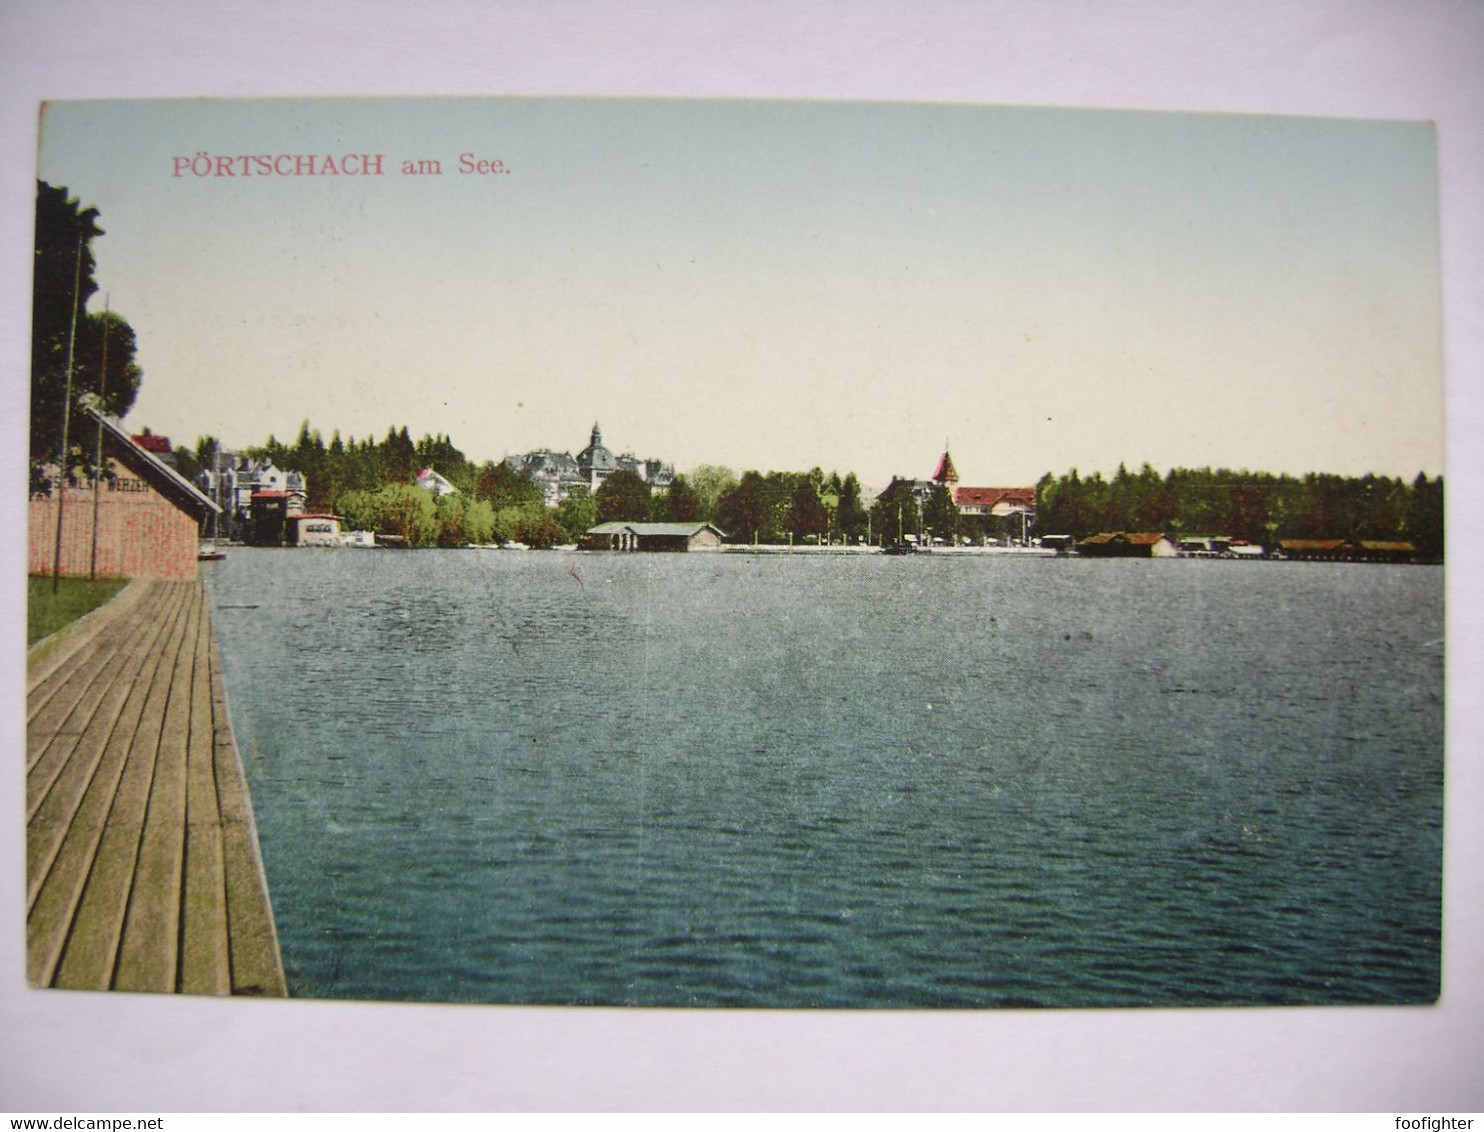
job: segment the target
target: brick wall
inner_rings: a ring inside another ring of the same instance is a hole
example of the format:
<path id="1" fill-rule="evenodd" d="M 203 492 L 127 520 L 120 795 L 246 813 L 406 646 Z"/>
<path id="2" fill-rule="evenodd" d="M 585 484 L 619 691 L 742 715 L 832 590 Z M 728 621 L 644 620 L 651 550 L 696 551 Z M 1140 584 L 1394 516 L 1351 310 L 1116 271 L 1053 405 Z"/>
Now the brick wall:
<path id="1" fill-rule="evenodd" d="M 190 580 L 198 577 L 198 522 L 145 481 L 121 469 L 116 480 L 102 484 L 98 500 L 97 572 L 100 576 L 151 577 L 173 580 Z M 92 568 L 94 501 L 92 488 L 68 489 L 63 503 L 62 574 L 87 576 Z M 30 501 L 28 571 L 34 574 L 51 574 L 56 536 L 57 500 L 53 497 L 35 497 Z"/>

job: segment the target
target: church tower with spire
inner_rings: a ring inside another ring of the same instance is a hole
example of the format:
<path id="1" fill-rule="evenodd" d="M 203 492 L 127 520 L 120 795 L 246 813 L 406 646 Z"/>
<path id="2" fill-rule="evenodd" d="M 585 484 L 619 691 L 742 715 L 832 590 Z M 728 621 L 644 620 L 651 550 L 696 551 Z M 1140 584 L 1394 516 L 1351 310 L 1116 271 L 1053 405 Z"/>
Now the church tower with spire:
<path id="1" fill-rule="evenodd" d="M 960 479 L 953 464 L 946 440 L 945 440 L 945 448 L 936 470 L 931 478 L 934 483 L 941 484 L 948 487 L 951 493 Z"/>

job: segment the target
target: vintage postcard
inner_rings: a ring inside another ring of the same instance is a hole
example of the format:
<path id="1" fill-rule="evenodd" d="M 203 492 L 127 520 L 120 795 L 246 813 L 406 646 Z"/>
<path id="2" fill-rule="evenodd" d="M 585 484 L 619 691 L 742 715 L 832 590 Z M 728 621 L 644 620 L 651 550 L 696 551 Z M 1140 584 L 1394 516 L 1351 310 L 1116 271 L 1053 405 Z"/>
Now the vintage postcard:
<path id="1" fill-rule="evenodd" d="M 1443 434 L 1436 136 L 1430 123 L 918 104 L 630 99 L 364 99 L 51 102 L 41 112 L 31 385 L 27 743 L 27 976 L 34 987 L 498 1004 L 766 1008 L 942 1008 L 1429 1004 L 1440 996 L 1444 769 Z"/>

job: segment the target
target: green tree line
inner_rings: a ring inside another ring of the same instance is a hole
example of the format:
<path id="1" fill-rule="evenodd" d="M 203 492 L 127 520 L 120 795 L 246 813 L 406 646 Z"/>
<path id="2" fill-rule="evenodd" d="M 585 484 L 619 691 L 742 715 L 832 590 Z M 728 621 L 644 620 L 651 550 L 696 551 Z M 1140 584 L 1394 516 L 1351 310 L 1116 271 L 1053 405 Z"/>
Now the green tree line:
<path id="1" fill-rule="evenodd" d="M 711 522 L 723 530 L 732 541 L 774 543 L 858 542 L 871 527 L 858 477 L 814 469 L 802 473 L 746 471 L 739 478 L 731 469 L 707 464 L 675 477 L 667 489 L 655 490 L 633 471 L 621 470 L 604 479 L 595 492 L 573 487 L 555 508 L 547 508 L 541 487 L 503 461 L 472 462 L 445 434 L 426 435 L 414 442 L 406 426 L 390 426 L 383 438 L 342 438 L 337 429 L 326 443 L 321 432 L 305 420 L 292 444 L 270 436 L 264 443 L 244 449 L 240 455 L 304 475 L 309 510 L 339 513 L 349 527 L 400 537 L 412 546 L 457 546 L 471 543 L 518 542 L 540 548 L 576 541 L 593 526 L 608 521 Z M 219 444 L 215 437 L 201 436 L 194 447 L 176 447 L 177 468 L 188 477 L 214 468 Z M 432 468 L 458 488 L 458 494 L 439 497 L 412 485 L 418 470 Z"/>
<path id="2" fill-rule="evenodd" d="M 1444 550 L 1444 487 L 1442 475 L 1432 479 L 1422 472 L 1411 482 L 1372 474 L 1354 478 L 1313 472 L 1300 477 L 1223 469 L 1173 469 L 1162 475 L 1147 463 L 1136 473 L 1122 466 L 1110 480 L 1097 473 L 1084 478 L 1074 469 L 1061 477 L 1048 473 L 1037 485 L 1037 534 L 1067 534 L 1079 538 L 1101 531 L 1162 531 L 1172 535 L 1220 535 L 1268 546 L 1285 539 L 1409 540 L 1423 558 L 1442 559 Z"/>
<path id="3" fill-rule="evenodd" d="M 396 535 L 416 546 L 518 541 L 537 548 L 577 541 L 591 526 L 609 521 L 711 522 L 733 542 L 779 544 L 893 542 L 910 533 L 945 539 L 1001 536 L 1002 518 L 960 516 L 948 488 L 941 485 L 922 503 L 909 483 L 895 482 L 873 501 L 866 500 L 855 473 L 743 471 L 705 464 L 676 477 L 668 489 L 656 491 L 633 471 L 616 471 L 592 493 L 574 488 L 556 508 L 546 508 L 542 488 L 502 461 L 473 462 L 444 433 L 413 439 L 405 426 L 388 428 L 383 438 L 343 438 L 336 430 L 328 442 L 306 420 L 291 444 L 271 437 L 243 454 L 305 475 L 311 510 L 334 510 L 352 527 Z M 1046 474 L 1037 485 L 1036 535 L 1067 534 L 1079 538 L 1101 531 L 1163 531 L 1172 535 L 1222 535 L 1268 546 L 1287 538 L 1342 538 L 1411 541 L 1423 558 L 1443 557 L 1443 479 L 1420 474 L 1412 481 L 1372 475 L 1351 477 L 1314 473 L 1300 477 L 1243 471 L 1175 468 L 1162 475 L 1146 462 L 1136 473 L 1121 465 L 1114 477 Z M 202 436 L 194 449 L 177 449 L 177 464 L 186 475 L 213 464 L 217 441 Z M 430 466 L 460 490 L 439 499 L 410 486 L 419 469 Z"/>

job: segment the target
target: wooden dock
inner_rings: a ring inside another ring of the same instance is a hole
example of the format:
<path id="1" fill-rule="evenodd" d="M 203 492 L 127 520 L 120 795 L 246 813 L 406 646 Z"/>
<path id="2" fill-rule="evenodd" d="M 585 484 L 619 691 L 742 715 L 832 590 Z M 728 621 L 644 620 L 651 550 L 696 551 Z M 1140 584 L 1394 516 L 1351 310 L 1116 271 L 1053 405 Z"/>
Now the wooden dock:
<path id="1" fill-rule="evenodd" d="M 27 972 L 33 986 L 225 995 L 285 995 L 285 981 L 246 783 L 227 715 L 218 651 L 202 583 L 135 580 L 109 603 L 34 647 L 28 660 L 27 729 Z"/>

